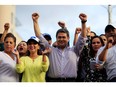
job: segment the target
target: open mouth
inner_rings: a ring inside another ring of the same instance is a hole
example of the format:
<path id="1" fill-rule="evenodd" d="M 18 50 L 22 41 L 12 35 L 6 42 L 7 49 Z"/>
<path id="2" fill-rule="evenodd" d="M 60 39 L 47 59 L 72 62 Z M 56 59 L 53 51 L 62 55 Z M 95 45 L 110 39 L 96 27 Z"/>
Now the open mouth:
<path id="1" fill-rule="evenodd" d="M 23 48 L 18 49 L 21 51 L 23 51 Z"/>

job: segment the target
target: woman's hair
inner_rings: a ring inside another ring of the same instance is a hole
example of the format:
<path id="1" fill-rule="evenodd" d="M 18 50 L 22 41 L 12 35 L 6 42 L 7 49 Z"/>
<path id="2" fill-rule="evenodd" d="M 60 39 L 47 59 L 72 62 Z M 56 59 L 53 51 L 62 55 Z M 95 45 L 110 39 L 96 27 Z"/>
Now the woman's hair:
<path id="1" fill-rule="evenodd" d="M 13 38 L 15 45 L 16 47 L 16 37 L 11 33 L 7 33 L 7 34 L 4 39 L 4 41 L 8 38 L 10 37 Z"/>
<path id="2" fill-rule="evenodd" d="M 95 57 L 96 53 L 95 55 L 96 52 L 93 50 L 92 43 L 93 39 L 98 38 L 99 38 L 99 39 L 103 47 L 104 45 L 104 43 L 101 37 L 99 36 L 95 36 L 91 38 L 89 46 L 90 50 L 89 54 L 92 58 Z"/>
<path id="3" fill-rule="evenodd" d="M 97 34 L 93 31 L 91 31 L 92 34 L 93 32 L 96 37 Z"/>
<path id="4" fill-rule="evenodd" d="M 105 34 L 101 34 L 100 36 L 105 36 Z"/>

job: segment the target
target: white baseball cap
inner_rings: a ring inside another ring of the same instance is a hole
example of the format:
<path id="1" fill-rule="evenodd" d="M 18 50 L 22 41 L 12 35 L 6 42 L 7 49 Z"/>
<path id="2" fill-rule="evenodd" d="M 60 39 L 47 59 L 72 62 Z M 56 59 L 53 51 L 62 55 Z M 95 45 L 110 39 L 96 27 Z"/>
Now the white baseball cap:
<path id="1" fill-rule="evenodd" d="M 35 36 L 31 36 L 29 40 L 28 38 L 27 44 L 32 41 L 34 41 L 38 43 L 38 45 L 40 41 L 39 38 L 38 38 Z"/>

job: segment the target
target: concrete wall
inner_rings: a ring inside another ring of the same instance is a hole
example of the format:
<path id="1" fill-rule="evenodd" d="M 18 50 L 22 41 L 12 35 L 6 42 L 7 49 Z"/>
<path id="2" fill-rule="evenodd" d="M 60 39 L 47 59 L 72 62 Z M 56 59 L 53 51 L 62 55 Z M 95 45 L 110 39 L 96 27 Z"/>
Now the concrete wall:
<path id="1" fill-rule="evenodd" d="M 16 8 L 15 10 L 15 5 L 0 5 L 0 33 L 3 33 L 4 27 L 5 22 L 6 23 L 10 23 L 10 27 L 9 32 L 13 33 L 16 37 L 17 39 L 17 45 L 22 39 L 18 34 L 15 29 L 16 29 L 15 22 L 16 22 L 15 19 L 16 17 L 15 12 Z"/>

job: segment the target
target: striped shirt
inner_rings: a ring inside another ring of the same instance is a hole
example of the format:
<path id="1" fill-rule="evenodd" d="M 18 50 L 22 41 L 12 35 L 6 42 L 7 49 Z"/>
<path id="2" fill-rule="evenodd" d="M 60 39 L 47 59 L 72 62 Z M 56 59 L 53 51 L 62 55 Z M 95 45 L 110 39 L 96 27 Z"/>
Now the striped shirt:
<path id="1" fill-rule="evenodd" d="M 77 69 L 78 69 L 77 67 L 79 59 L 79 55 L 81 52 L 83 48 L 86 41 L 86 38 L 84 38 L 80 35 L 78 40 L 76 44 L 76 45 L 71 48 L 67 46 L 63 51 L 61 49 L 53 47 L 51 47 L 52 51 L 49 53 L 48 58 L 49 56 L 50 65 L 48 73 L 48 76 L 52 78 L 76 78 L 77 76 Z M 41 41 L 46 45 L 48 45 L 48 42 L 41 36 L 37 38 L 41 39 L 39 40 Z"/>

